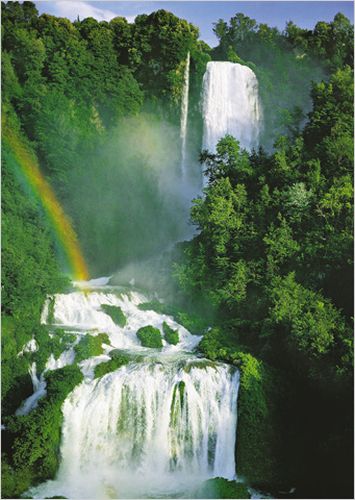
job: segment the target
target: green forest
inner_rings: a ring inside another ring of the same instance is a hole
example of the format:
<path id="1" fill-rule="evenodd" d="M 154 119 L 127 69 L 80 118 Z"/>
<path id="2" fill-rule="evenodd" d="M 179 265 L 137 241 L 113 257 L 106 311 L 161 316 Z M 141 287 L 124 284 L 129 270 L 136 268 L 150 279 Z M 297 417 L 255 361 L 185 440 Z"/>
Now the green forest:
<path id="1" fill-rule="evenodd" d="M 54 339 L 40 321 L 45 297 L 70 290 L 71 286 L 64 260 L 41 204 L 24 181 L 5 137 L 7 129 L 15 132 L 38 160 L 42 171 L 69 216 L 82 247 L 92 277 L 111 274 L 132 262 L 163 254 L 163 277 L 155 281 L 157 294 L 166 298 L 164 304 L 156 301 L 148 307 L 174 316 L 193 333 L 204 333 L 198 352 L 212 362 L 222 361 L 240 368 L 238 408 L 237 472 L 249 486 L 280 498 L 353 498 L 353 26 L 341 12 L 330 22 L 319 21 L 311 31 L 289 22 L 282 31 L 238 13 L 227 22 L 216 19 L 213 29 L 219 44 L 213 49 L 200 39 L 198 28 L 164 10 L 138 15 L 132 24 L 120 16 L 108 22 L 88 18 L 74 22 L 38 12 L 33 2 L 2 2 L 2 411 L 4 427 L 2 453 L 2 498 L 23 498 L 29 487 L 54 477 L 58 469 L 63 401 L 83 377 L 77 362 L 102 352 L 106 337 L 85 337 L 76 347 L 76 362 L 47 375 L 47 395 L 29 415 L 15 416 L 15 411 L 32 392 L 29 363 L 44 367 L 47 357 L 71 339 Z M 227 135 L 219 141 L 216 152 L 201 150 L 202 124 L 199 102 L 203 77 L 208 61 L 228 61 L 249 66 L 258 77 L 264 124 L 259 149 L 249 152 L 241 148 L 237 138 Z M 178 162 L 180 146 L 177 142 L 187 52 L 191 55 L 189 109 L 190 147 L 209 181 L 189 212 L 171 187 L 175 178 L 167 173 L 167 164 Z M 181 236 L 181 213 L 190 218 L 196 236 L 166 249 Z M 116 357 L 95 371 L 98 377 L 124 364 L 124 357 Z M 147 346 L 159 347 L 163 341 L 151 330 L 140 332 Z M 173 345 L 179 342 L 178 333 L 166 324 L 164 337 Z M 33 337 L 41 349 L 17 355 Z M 122 311 L 110 310 L 109 314 L 124 326 L 126 321 Z M 215 498 L 231 498 L 221 491 Z M 245 490 L 234 498 L 245 498 Z"/>

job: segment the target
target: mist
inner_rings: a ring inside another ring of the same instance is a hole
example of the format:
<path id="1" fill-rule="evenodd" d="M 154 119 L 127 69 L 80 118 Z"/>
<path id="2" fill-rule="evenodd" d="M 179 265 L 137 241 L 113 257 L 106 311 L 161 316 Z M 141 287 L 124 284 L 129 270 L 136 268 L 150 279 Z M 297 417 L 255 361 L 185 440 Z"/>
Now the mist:
<path id="1" fill-rule="evenodd" d="M 65 191 L 65 204 L 74 221 L 91 276 L 114 275 L 125 282 L 133 281 L 146 289 L 147 283 L 155 283 L 159 268 L 159 258 L 176 243 L 193 237 L 195 229 L 189 221 L 192 200 L 202 192 L 202 169 L 198 162 L 198 153 L 201 148 L 202 138 L 201 133 L 196 133 L 195 119 L 189 119 L 187 135 L 188 150 L 186 167 L 187 175 L 183 175 L 180 128 L 155 113 L 146 112 L 132 117 L 123 118 L 112 128 L 105 130 L 98 125 L 93 147 L 82 147 L 77 164 L 67 171 Z M 276 54 L 258 43 L 246 43 L 243 48 L 243 60 L 255 71 L 258 81 L 262 112 L 260 144 L 270 152 L 278 135 L 295 135 L 304 123 L 311 108 L 310 90 L 312 82 L 321 80 L 326 75 L 322 65 L 309 57 L 280 45 Z"/>
<path id="2" fill-rule="evenodd" d="M 300 133 L 308 119 L 308 114 L 312 108 L 311 92 L 312 84 L 327 78 L 327 72 L 321 62 L 304 54 L 288 50 L 284 48 L 279 51 L 277 60 L 272 60 L 270 55 L 264 59 L 264 63 L 254 69 L 259 81 L 259 89 L 262 106 L 263 120 L 261 143 L 267 151 L 271 151 L 275 141 L 280 135 L 293 136 Z M 249 48 L 252 57 L 255 50 L 254 46 Z"/>
<path id="3" fill-rule="evenodd" d="M 189 213 L 191 201 L 201 190 L 201 171 L 198 165 L 190 169 L 186 178 L 181 177 L 181 146 L 178 128 L 149 114 L 141 115 L 121 120 L 119 124 L 104 136 L 92 154 L 82 160 L 68 175 L 68 187 L 67 202 L 70 207 L 70 212 L 75 215 L 75 222 L 83 248 L 92 276 L 111 273 L 129 263 L 159 255 L 177 241 L 191 238 L 194 230 L 189 221 Z"/>

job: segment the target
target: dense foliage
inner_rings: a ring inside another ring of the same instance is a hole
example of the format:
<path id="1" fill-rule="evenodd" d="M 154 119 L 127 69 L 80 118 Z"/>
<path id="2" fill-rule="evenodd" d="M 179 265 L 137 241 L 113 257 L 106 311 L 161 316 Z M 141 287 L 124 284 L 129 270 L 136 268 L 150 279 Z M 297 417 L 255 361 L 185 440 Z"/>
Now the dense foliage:
<path id="1" fill-rule="evenodd" d="M 7 431 L 3 448 L 4 452 L 12 451 L 8 455 L 8 460 L 3 457 L 2 472 L 2 496 L 6 498 L 18 498 L 21 493 L 32 485 L 48 478 L 54 478 L 59 462 L 59 450 L 63 417 L 61 407 L 66 397 L 83 378 L 78 366 L 68 366 L 47 374 L 47 396 L 39 402 L 38 407 L 28 415 L 16 417 L 7 417 L 6 422 Z"/>
<path id="2" fill-rule="evenodd" d="M 170 240 L 176 240 L 181 222 L 175 214 L 182 211 L 181 202 L 175 193 L 166 191 L 175 179 L 168 178 L 162 187 L 159 177 L 162 171 L 179 160 L 179 147 L 173 147 L 179 123 L 183 78 L 187 54 L 190 50 L 193 86 L 198 96 L 202 77 L 208 56 L 208 47 L 198 40 L 197 27 L 161 9 L 149 15 L 139 15 L 131 25 L 122 17 L 100 22 L 92 18 L 73 22 L 46 14 L 40 16 L 32 2 L 8 2 L 2 4 L 2 81 L 3 99 L 14 107 L 22 126 L 40 159 L 42 166 L 74 223 L 91 271 L 96 274 L 110 272 L 134 258 L 141 259 L 155 252 Z"/>
<path id="3" fill-rule="evenodd" d="M 3 140 L 2 159 L 2 323 L 2 409 L 4 414 L 14 411 L 24 397 L 31 393 L 31 383 L 28 374 L 28 362 L 25 356 L 16 356 L 26 344 L 41 331 L 40 314 L 46 295 L 63 289 L 68 281 L 59 274 L 52 234 L 47 224 L 39 202 L 28 196 L 29 192 L 23 190 L 18 165 L 7 144 Z M 15 116 L 8 110 L 4 109 L 7 118 L 3 131 L 4 136 L 8 127 L 18 130 L 19 126 Z"/>
<path id="4" fill-rule="evenodd" d="M 206 333 L 200 345 L 201 353 L 212 360 L 224 360 L 240 368 L 239 425 L 237 450 L 238 472 L 253 485 L 275 492 L 295 484 L 297 497 L 350 497 L 352 493 L 352 375 L 353 137 L 353 25 L 340 13 L 329 23 L 319 21 L 313 30 L 302 30 L 290 22 L 283 33 L 238 13 L 227 23 L 221 20 L 214 25 L 219 44 L 213 51 L 198 39 L 198 29 L 164 10 L 138 16 L 133 24 L 120 17 L 101 23 L 92 18 L 74 21 L 38 13 L 33 2 L 2 2 L 2 60 L 3 136 L 11 129 L 38 159 L 41 167 L 73 221 L 92 271 L 96 274 L 153 254 L 179 238 L 182 208 L 174 188 L 177 177 L 169 166 L 179 164 L 178 124 L 187 52 L 191 54 L 189 132 L 189 152 L 196 151 L 201 143 L 200 88 L 205 67 L 210 57 L 249 65 L 258 75 L 264 116 L 263 147 L 248 154 L 232 136 L 222 137 L 215 154 L 204 150 L 200 156 L 209 182 L 202 198 L 196 199 L 190 215 L 199 232 L 194 239 L 175 250 L 173 305 L 154 301 L 139 305 L 140 309 L 168 314 L 194 334 Z M 41 374 L 50 355 L 57 359 L 63 350 L 75 342 L 75 336 L 40 326 L 40 312 L 46 297 L 65 289 L 68 283 L 61 274 L 57 248 L 42 209 L 21 176 L 15 157 L 4 139 L 2 158 L 2 406 L 6 428 L 3 450 L 3 497 L 17 497 L 31 485 L 56 475 L 62 420 L 61 405 L 68 394 L 83 378 L 76 365 L 47 374 L 47 395 L 28 416 L 13 416 L 16 409 L 32 391 L 28 368 L 35 361 Z M 108 337 L 85 335 L 75 347 L 76 363 L 102 352 Z M 247 495 L 243 486 L 220 479 L 214 481 L 213 496 Z M 130 358 L 120 351 L 94 369 L 97 378 L 126 364 Z M 148 325 L 136 334 L 144 346 L 162 348 L 161 331 Z M 121 310 L 108 305 L 101 309 L 122 327 L 126 320 Z M 178 343 L 178 332 L 163 324 L 165 339 L 172 344 Z M 23 347 L 34 338 L 39 350 L 28 353 Z M 53 312 L 53 299 L 49 301 L 49 320 Z"/>
<path id="5" fill-rule="evenodd" d="M 228 135 L 220 141 L 215 155 L 204 152 L 201 159 L 207 163 L 207 172 L 210 182 L 203 198 L 197 199 L 192 210 L 192 217 L 201 232 L 185 250 L 186 260 L 176 267 L 176 275 L 181 286 L 194 295 L 204 294 L 209 301 L 232 317 L 243 319 L 243 330 L 259 331 L 270 343 L 282 328 L 289 332 L 287 339 L 312 365 L 313 369 L 320 366 L 334 376 L 351 371 L 351 334 L 349 320 L 351 314 L 352 212 L 352 155 L 351 151 L 352 117 L 352 80 L 350 67 L 336 72 L 328 83 L 315 86 L 313 93 L 315 105 L 303 134 L 292 142 L 283 137 L 278 140 L 273 155 L 268 156 L 261 150 L 250 155 L 240 150 L 238 142 Z M 322 94 L 337 96 L 331 105 L 331 97 L 327 100 L 329 127 L 319 118 L 319 102 Z M 317 136 L 317 141 L 310 141 L 310 134 Z M 332 168 L 336 161 L 337 169 Z"/>
<path id="6" fill-rule="evenodd" d="M 202 498 L 206 499 L 210 498 L 229 499 L 246 499 L 251 498 L 246 486 L 242 482 L 230 481 L 221 477 L 210 479 L 204 482 L 202 486 L 198 491 L 194 498 Z"/>

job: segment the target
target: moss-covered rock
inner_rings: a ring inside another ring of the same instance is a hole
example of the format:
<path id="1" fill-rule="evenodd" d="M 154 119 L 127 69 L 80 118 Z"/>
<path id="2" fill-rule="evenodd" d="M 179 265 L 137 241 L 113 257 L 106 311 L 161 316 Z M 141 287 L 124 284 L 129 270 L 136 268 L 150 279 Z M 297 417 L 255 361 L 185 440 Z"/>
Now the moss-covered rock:
<path id="1" fill-rule="evenodd" d="M 198 491 L 197 490 L 196 498 L 227 499 L 247 499 L 251 498 L 246 486 L 242 483 L 235 481 L 231 481 L 224 478 L 218 477 L 205 481 Z"/>
<path id="2" fill-rule="evenodd" d="M 103 343 L 110 344 L 110 341 L 108 335 L 104 333 L 102 333 L 96 336 L 89 335 L 85 335 L 74 348 L 75 352 L 75 358 L 76 362 L 80 362 L 93 356 L 97 356 L 103 354 L 104 350 L 102 345 Z"/>
<path id="3" fill-rule="evenodd" d="M 181 408 L 183 407 L 184 396 L 185 390 L 186 385 L 184 381 L 180 381 L 175 384 L 173 391 L 173 394 L 171 406 L 171 412 L 172 412 L 176 402 L 176 398 L 179 397 Z"/>
<path id="4" fill-rule="evenodd" d="M 165 304 L 157 300 L 153 300 L 151 301 L 145 302 L 138 305 L 138 309 L 145 311 L 150 311 L 148 310 L 154 311 L 160 314 L 170 314 L 171 312 L 171 308 Z"/>
<path id="5" fill-rule="evenodd" d="M 115 349 L 114 349 L 109 352 L 109 356 L 113 359 L 118 357 L 119 358 L 123 356 L 125 356 L 129 357 L 130 361 L 135 362 L 141 362 L 144 358 L 145 360 L 145 356 L 139 353 L 135 352 L 127 352 L 126 350 L 117 348 Z"/>
<path id="6" fill-rule="evenodd" d="M 179 342 L 179 335 L 178 331 L 173 329 L 165 322 L 163 322 L 163 327 L 164 337 L 167 342 L 172 345 L 177 345 Z"/>
<path id="7" fill-rule="evenodd" d="M 55 302 L 55 298 L 54 296 L 50 296 L 47 300 L 48 300 L 48 312 L 47 323 L 50 325 L 54 323 L 54 316 Z"/>
<path id="8" fill-rule="evenodd" d="M 69 497 L 61 496 L 54 496 L 50 497 L 45 497 L 45 499 L 66 499 Z"/>
<path id="9" fill-rule="evenodd" d="M 186 373 L 190 373 L 190 372 L 193 368 L 202 369 L 212 368 L 216 369 L 216 364 L 215 362 L 208 359 L 201 359 L 199 360 L 191 361 L 184 365 L 183 369 Z"/>
<path id="10" fill-rule="evenodd" d="M 102 311 L 106 314 L 109 315 L 115 324 L 121 327 L 123 327 L 126 325 L 127 321 L 126 317 L 122 310 L 119 306 L 115 306 L 106 304 L 102 304 L 101 307 Z"/>
<path id="11" fill-rule="evenodd" d="M 62 328 L 57 328 L 41 325 L 36 329 L 35 338 L 38 345 L 38 350 L 33 353 L 29 353 L 30 357 L 29 361 L 31 362 L 35 361 L 37 366 L 37 373 L 41 373 L 45 368 L 49 356 L 53 355 L 54 359 L 58 359 L 62 353 L 72 347 L 77 339 L 76 335 L 68 332 Z"/>
<path id="12" fill-rule="evenodd" d="M 159 348 L 163 347 L 161 335 L 160 330 L 150 325 L 140 328 L 137 332 L 137 336 L 141 342 L 141 345 L 145 347 L 155 348 Z"/>
<path id="13" fill-rule="evenodd" d="M 160 314 L 165 314 L 174 317 L 175 321 L 177 322 L 189 331 L 193 335 L 201 335 L 208 326 L 206 319 L 200 317 L 195 314 L 189 313 L 181 310 L 175 307 L 161 302 L 157 300 L 152 300 L 152 301 L 144 303 L 138 305 L 138 308 L 142 310 L 152 310 Z"/>
<path id="14" fill-rule="evenodd" d="M 185 382 L 181 380 L 174 385 L 170 409 L 170 424 L 169 424 L 171 428 L 176 429 L 179 421 L 180 421 L 185 399 Z M 178 456 L 178 452 L 176 446 L 177 442 L 175 439 L 172 446 L 172 452 L 171 456 L 173 461 L 175 464 Z"/>
<path id="15" fill-rule="evenodd" d="M 106 374 L 116 370 L 121 367 L 127 364 L 131 361 L 131 357 L 125 353 L 119 352 L 115 352 L 112 356 L 111 360 L 101 363 L 95 367 L 94 372 L 94 378 L 98 378 L 103 376 Z"/>

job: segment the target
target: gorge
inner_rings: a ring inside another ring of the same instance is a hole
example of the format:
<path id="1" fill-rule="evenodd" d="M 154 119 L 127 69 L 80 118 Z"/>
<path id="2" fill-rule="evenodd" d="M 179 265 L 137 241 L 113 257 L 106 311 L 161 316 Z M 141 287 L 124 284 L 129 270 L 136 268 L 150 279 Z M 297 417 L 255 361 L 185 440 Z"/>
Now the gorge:
<path id="1" fill-rule="evenodd" d="M 110 287 L 109 279 L 98 279 L 85 283 L 76 283 L 77 289 L 66 295 L 57 295 L 54 300 L 52 317 L 49 322 L 48 301 L 42 315 L 42 321 L 51 331 L 59 328 L 76 337 L 72 347 L 60 355 L 65 363 L 47 364 L 46 370 L 60 368 L 75 361 L 74 348 L 82 336 L 105 334 L 109 336 L 102 355 L 92 357 L 78 364 L 86 378 L 64 401 L 60 468 L 55 481 L 49 481 L 29 491 L 35 498 L 63 495 L 69 498 L 98 498 L 195 497 L 204 481 L 218 476 L 232 481 L 236 476 L 235 450 L 237 435 L 237 401 L 240 372 L 234 367 L 199 357 L 193 353 L 202 337 L 192 335 L 169 316 L 139 309 L 139 304 L 149 301 L 141 294 L 133 291 L 120 292 L 120 287 Z M 204 145 L 213 148 L 226 133 L 242 133 L 241 144 L 249 148 L 256 144 L 259 124 L 257 84 L 255 75 L 248 68 L 232 63 L 208 63 L 202 91 L 204 131 Z M 159 329 L 164 338 L 164 322 L 180 334 L 176 347 L 163 340 L 163 347 L 160 351 L 142 347 L 136 334 L 139 329 L 150 325 Z M 186 141 L 189 91 L 189 53 L 186 63 L 181 113 L 182 181 L 186 175 Z M 124 366 L 97 379 L 94 375 L 95 366 L 110 360 L 110 353 L 118 353 L 127 358 Z M 102 309 L 103 305 L 120 307 L 126 319 L 126 325 L 118 326 Z M 45 370 L 40 377 L 42 382 L 38 388 L 35 384 L 37 397 L 44 397 Z M 32 397 L 23 406 L 28 409 Z M 231 105 L 219 107 L 222 102 Z"/>
<path id="2" fill-rule="evenodd" d="M 268 494 L 276 498 L 351 498 L 353 490 L 352 417 L 353 366 L 352 303 L 353 221 L 353 25 L 342 12 L 305 30 L 288 21 L 282 32 L 239 12 L 226 22 L 227 6 L 220 2 L 221 18 L 211 25 L 217 45 L 212 48 L 193 23 L 163 9 L 127 19 L 119 14 L 119 2 L 111 2 L 104 21 L 96 18 L 101 6 L 93 2 L 92 17 L 61 18 L 52 14 L 63 5 L 75 9 L 87 2 L 2 2 L 2 474 L 2 498 L 261 498 Z M 173 12 L 206 14 L 207 3 L 170 3 Z M 316 10 L 305 4 L 303 13 L 311 19 Z M 291 2 L 287 4 L 291 20 L 296 13 Z"/>

